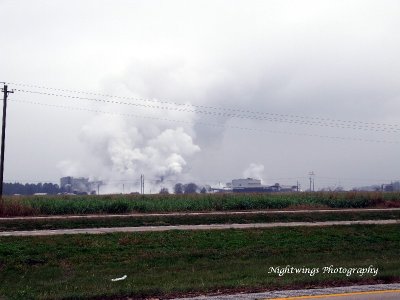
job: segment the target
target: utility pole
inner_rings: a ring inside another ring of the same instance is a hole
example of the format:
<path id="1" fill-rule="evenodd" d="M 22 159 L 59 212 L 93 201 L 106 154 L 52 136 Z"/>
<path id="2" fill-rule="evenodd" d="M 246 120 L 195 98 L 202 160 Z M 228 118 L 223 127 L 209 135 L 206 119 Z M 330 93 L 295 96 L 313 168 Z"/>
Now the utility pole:
<path id="1" fill-rule="evenodd" d="M 9 93 L 13 93 L 15 91 L 8 91 L 8 87 L 5 83 L 3 89 L 2 87 L 3 95 L 3 105 L 2 126 L 2 136 L 1 151 L 0 180 L 0 199 L 2 199 L 3 194 L 3 190 L 4 170 L 4 160 L 5 144 L 5 140 L 6 120 L 7 98 Z"/>
<path id="2" fill-rule="evenodd" d="M 310 173 L 309 171 L 309 176 L 310 186 L 309 188 L 310 192 L 315 190 L 314 187 L 315 189 L 314 184 L 314 176 L 315 174 L 312 170 Z"/>

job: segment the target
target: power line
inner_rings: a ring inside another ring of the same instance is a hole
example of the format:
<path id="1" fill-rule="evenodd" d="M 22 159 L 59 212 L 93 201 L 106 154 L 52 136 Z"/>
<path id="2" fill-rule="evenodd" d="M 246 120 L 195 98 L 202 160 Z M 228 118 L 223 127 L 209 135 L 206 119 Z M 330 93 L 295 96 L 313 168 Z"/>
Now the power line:
<path id="1" fill-rule="evenodd" d="M 190 104 L 184 104 L 170 101 L 156 100 L 146 99 L 142 98 L 126 97 L 116 96 L 91 92 L 74 90 L 66 89 L 62 89 L 43 86 L 37 85 L 32 85 L 20 83 L 16 83 L 8 82 L 10 84 L 26 87 L 63 92 L 79 94 L 83 94 L 103 97 L 138 101 L 151 102 L 159 104 L 164 104 L 178 106 L 183 106 L 194 107 L 202 109 L 208 109 L 215 110 L 236 112 L 253 114 L 254 115 L 265 115 L 296 119 L 315 120 L 317 121 L 308 121 L 311 122 L 327 122 L 342 123 L 346 123 L 364 126 L 385 127 L 389 129 L 400 129 L 400 124 L 390 124 L 371 122 L 367 122 L 351 120 L 344 120 L 328 118 L 303 116 L 288 114 L 282 114 L 263 112 L 233 108 L 227 108 L 210 106 Z"/>
<path id="2" fill-rule="evenodd" d="M 123 105 L 128 105 L 148 108 L 186 112 L 190 112 L 222 117 L 246 119 L 266 121 L 287 123 L 294 124 L 309 125 L 313 126 L 315 125 L 324 127 L 337 128 L 371 131 L 380 131 L 392 133 L 400 133 L 400 128 L 390 127 L 384 128 L 374 127 L 370 125 L 351 124 L 329 123 L 321 121 L 306 121 L 293 119 L 272 117 L 263 117 L 244 115 L 225 113 L 195 109 L 185 108 L 181 108 L 157 105 L 138 103 L 117 101 L 113 100 L 94 98 L 90 98 L 78 96 L 68 95 L 27 90 L 15 89 L 17 91 L 25 93 L 37 94 L 49 96 L 60 97 L 75 100 L 81 100 Z"/>
<path id="3" fill-rule="evenodd" d="M 235 126 L 228 126 L 214 123 L 198 122 L 190 122 L 171 119 L 162 118 L 147 116 L 131 114 L 108 112 L 104 111 L 85 108 L 51 104 L 43 103 L 35 101 L 17 100 L 19 99 L 10 98 L 11 102 L 27 103 L 28 104 L 44 106 L 65 109 L 70 110 L 81 111 L 104 114 L 128 117 L 141 118 L 164 121 L 180 123 L 192 125 L 196 124 L 204 126 L 220 127 L 225 128 L 244 130 L 246 131 L 263 132 L 296 136 L 316 137 L 320 138 L 324 138 L 336 140 L 341 140 L 346 141 L 346 140 L 366 142 L 375 143 L 380 143 L 399 144 L 399 141 L 377 140 L 359 138 L 349 137 L 329 136 L 313 134 L 301 133 L 297 133 L 282 131 L 276 131 L 264 129 Z"/>

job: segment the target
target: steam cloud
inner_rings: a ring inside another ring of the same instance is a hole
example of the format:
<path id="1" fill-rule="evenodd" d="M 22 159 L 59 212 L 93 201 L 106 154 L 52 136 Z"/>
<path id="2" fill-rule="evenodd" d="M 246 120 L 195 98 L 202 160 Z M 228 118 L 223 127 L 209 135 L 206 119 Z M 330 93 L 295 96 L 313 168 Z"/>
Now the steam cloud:
<path id="1" fill-rule="evenodd" d="M 248 167 L 243 173 L 243 175 L 245 178 L 249 178 L 262 179 L 263 174 L 264 170 L 264 165 L 260 164 L 251 163 Z"/>
<path id="2" fill-rule="evenodd" d="M 174 110 L 168 111 L 148 110 L 142 114 L 151 119 L 141 118 L 140 110 L 134 110 L 138 113 L 136 118 L 121 116 L 122 110 L 115 111 L 115 106 L 109 106 L 101 109 L 117 113 L 112 116 L 99 114 L 90 119 L 83 127 L 80 134 L 80 139 L 87 150 L 87 158 L 78 162 L 67 160 L 60 162 L 58 166 L 65 176 L 87 176 L 91 178 L 104 180 L 108 185 L 102 190 L 110 193 L 120 191 L 119 186 L 123 180 L 129 182 L 126 192 L 138 190 L 140 174 L 144 174 L 147 180 L 146 185 L 146 193 L 149 189 L 157 193 L 161 186 L 173 187 L 172 181 L 176 180 L 184 173 L 188 166 L 188 160 L 195 154 L 200 151 L 200 147 L 194 143 L 193 138 L 195 134 L 192 126 L 195 116 L 191 111 L 178 114 Z M 172 119 L 184 122 L 184 127 L 180 124 L 176 126 L 165 119 Z M 163 179 L 168 181 L 163 183 Z"/>

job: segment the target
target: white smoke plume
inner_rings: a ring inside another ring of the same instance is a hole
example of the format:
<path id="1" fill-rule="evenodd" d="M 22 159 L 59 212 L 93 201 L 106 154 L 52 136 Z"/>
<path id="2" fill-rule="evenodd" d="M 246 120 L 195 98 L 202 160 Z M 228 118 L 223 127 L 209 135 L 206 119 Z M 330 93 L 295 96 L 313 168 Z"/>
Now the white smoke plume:
<path id="1" fill-rule="evenodd" d="M 125 181 L 124 192 L 136 192 L 140 190 L 139 183 L 140 174 L 144 174 L 146 183 L 145 192 L 158 192 L 162 186 L 170 189 L 188 167 L 188 160 L 195 154 L 200 151 L 200 147 L 192 140 L 195 134 L 192 128 L 195 116 L 194 112 L 184 112 L 179 114 L 174 110 L 143 110 L 138 109 L 123 111 L 125 107 L 109 105 L 100 109 L 114 114 L 115 115 L 99 114 L 94 116 L 84 125 L 79 136 L 87 151 L 87 158 L 78 162 L 74 161 L 63 161 L 57 166 L 62 170 L 64 175 L 83 176 L 103 180 L 108 185 L 102 188 L 103 193 L 121 192 L 121 186 Z M 185 122 L 177 124 L 165 121 L 171 119 Z M 73 170 L 73 174 L 65 174 Z M 128 115 L 133 111 L 134 115 Z"/>
<path id="2" fill-rule="evenodd" d="M 78 162 L 71 160 L 62 160 L 64 161 L 60 161 L 57 165 L 57 168 L 60 170 L 62 175 L 65 176 L 79 176 L 82 174 L 83 170 L 82 170 L 80 165 Z"/>
<path id="3" fill-rule="evenodd" d="M 252 163 L 244 170 L 243 175 L 246 178 L 262 179 L 264 170 L 264 166 L 265 165 Z"/>

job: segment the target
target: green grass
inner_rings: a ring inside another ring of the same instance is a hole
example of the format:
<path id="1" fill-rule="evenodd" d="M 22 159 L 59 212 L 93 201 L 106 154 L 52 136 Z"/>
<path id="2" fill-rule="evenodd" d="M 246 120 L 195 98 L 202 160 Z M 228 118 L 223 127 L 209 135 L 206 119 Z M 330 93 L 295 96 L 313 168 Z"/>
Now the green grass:
<path id="1" fill-rule="evenodd" d="M 102 297 L 131 296 L 135 297 L 175 295 L 188 292 L 201 293 L 220 290 L 252 290 L 301 287 L 361 282 L 388 282 L 400 280 L 400 225 L 350 226 L 315 228 L 278 228 L 263 230 L 183 231 L 96 235 L 74 235 L 43 237 L 0 237 L 0 298 L 17 299 L 84 299 L 92 297 Z M 290 274 L 280 277 L 275 274 L 269 273 L 270 267 L 283 266 L 287 265 L 316 268 L 332 265 L 339 267 L 366 267 L 373 265 L 379 268 L 378 275 L 353 276 L 318 274 L 313 277 L 306 274 Z M 127 280 L 111 283 L 111 278 L 119 277 L 128 274 Z"/>
<path id="2" fill-rule="evenodd" d="M 381 211 L 377 212 L 363 211 L 361 212 L 326 212 L 320 213 L 316 212 L 310 213 L 271 213 L 265 214 L 261 213 L 253 214 L 246 214 L 210 215 L 156 216 L 124 217 L 99 217 L 95 218 L 46 219 L 39 219 L 31 220 L 27 219 L 7 220 L 0 220 L 0 231 L 55 229 L 84 228 L 109 227 L 144 226 L 177 225 L 186 224 L 190 225 L 195 224 L 204 224 L 259 223 L 282 222 L 295 222 L 299 221 L 304 222 L 331 221 L 356 220 L 371 220 L 400 219 L 400 211 Z"/>
<path id="3" fill-rule="evenodd" d="M 125 195 L 103 196 L 51 196 L 9 197 L 5 199 L 4 205 L 0 206 L 0 216 L 37 215 L 113 213 L 144 212 L 200 211 L 220 211 L 266 209 L 281 209 L 301 207 L 352 208 L 381 207 L 400 207 L 400 193 L 360 192 L 327 193 L 314 193 L 236 194 L 206 194 L 184 195 Z"/>

